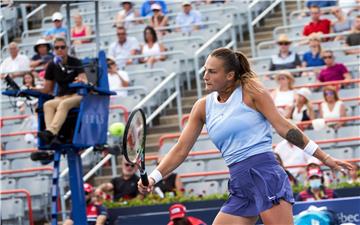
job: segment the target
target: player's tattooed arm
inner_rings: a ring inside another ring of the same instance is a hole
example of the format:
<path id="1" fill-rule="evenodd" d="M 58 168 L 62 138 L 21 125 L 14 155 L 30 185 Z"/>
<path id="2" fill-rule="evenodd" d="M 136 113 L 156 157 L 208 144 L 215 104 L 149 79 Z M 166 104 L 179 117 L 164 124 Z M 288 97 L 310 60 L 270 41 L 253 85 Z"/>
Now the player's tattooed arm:
<path id="1" fill-rule="evenodd" d="M 301 131 L 295 128 L 291 128 L 287 133 L 285 139 L 286 137 L 286 140 L 298 147 L 302 149 L 306 148 L 305 147 L 304 135 L 303 135 Z"/>

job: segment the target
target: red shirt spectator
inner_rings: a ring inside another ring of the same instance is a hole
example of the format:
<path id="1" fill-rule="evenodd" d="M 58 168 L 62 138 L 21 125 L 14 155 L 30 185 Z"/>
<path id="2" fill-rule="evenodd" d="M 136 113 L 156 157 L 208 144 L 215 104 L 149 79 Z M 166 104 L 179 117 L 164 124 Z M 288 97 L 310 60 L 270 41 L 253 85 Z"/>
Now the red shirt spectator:
<path id="1" fill-rule="evenodd" d="M 320 9 L 318 6 L 314 5 L 315 6 L 311 6 L 310 10 L 311 16 L 312 21 L 307 25 L 305 26 L 303 31 L 303 35 L 306 36 L 310 35 L 311 33 L 320 32 L 324 34 L 329 34 L 331 29 L 331 21 L 327 19 L 322 19 L 320 18 L 321 14 Z"/>
<path id="2" fill-rule="evenodd" d="M 324 34 L 328 34 L 330 33 L 330 29 L 331 21 L 327 19 L 323 19 L 316 22 L 311 22 L 307 25 L 304 28 L 303 35 L 306 36 L 311 35 L 309 34 L 317 32 L 321 32 Z"/>

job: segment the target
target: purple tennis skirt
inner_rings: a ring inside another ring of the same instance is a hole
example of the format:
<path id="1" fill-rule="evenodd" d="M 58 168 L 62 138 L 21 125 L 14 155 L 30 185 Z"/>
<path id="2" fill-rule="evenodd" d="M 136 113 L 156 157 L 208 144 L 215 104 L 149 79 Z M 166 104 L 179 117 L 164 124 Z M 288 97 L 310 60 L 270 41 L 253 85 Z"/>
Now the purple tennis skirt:
<path id="1" fill-rule="evenodd" d="M 229 197 L 222 207 L 221 212 L 237 216 L 245 216 L 243 217 L 257 216 L 262 212 L 270 208 L 274 205 L 279 204 L 280 200 L 282 199 L 294 205 L 294 199 L 290 183 L 287 175 L 283 168 L 279 165 L 274 156 L 273 152 L 267 152 L 252 156 L 240 162 L 229 165 L 230 177 L 228 185 Z"/>

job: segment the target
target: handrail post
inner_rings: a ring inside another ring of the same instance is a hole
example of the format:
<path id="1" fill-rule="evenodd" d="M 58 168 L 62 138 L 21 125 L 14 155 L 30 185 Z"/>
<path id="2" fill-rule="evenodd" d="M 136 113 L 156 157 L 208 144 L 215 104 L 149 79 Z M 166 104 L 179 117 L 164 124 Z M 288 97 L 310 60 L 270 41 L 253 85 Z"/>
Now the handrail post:
<path id="1" fill-rule="evenodd" d="M 297 10 L 301 10 L 302 6 L 301 8 L 301 0 L 297 0 L 296 3 L 297 6 Z"/>
<path id="2" fill-rule="evenodd" d="M 72 47 L 71 46 L 71 34 L 70 36 L 71 28 L 71 24 L 70 9 L 70 3 L 67 2 L 66 5 L 66 14 L 67 18 L 66 16 L 67 22 L 66 20 L 67 26 L 67 32 L 66 37 L 68 46 Z"/>
<path id="3" fill-rule="evenodd" d="M 62 177 L 60 177 L 59 184 L 59 189 L 60 199 L 61 209 L 62 221 L 65 221 L 66 219 L 66 205 L 64 193 L 64 178 Z"/>
<path id="4" fill-rule="evenodd" d="M 282 17 L 283 25 L 286 26 L 287 26 L 287 22 L 286 9 L 285 0 L 281 0 L 281 7 Z"/>
<path id="5" fill-rule="evenodd" d="M 117 167 L 116 160 L 116 156 L 112 155 L 111 160 L 111 165 L 112 175 L 113 179 L 115 177 L 117 177 Z"/>
<path id="6" fill-rule="evenodd" d="M 26 6 L 25 4 L 21 4 L 21 12 L 22 16 L 23 28 L 24 32 L 27 32 L 28 30 L 28 23 L 26 15 Z"/>
<path id="7" fill-rule="evenodd" d="M 196 55 L 194 59 L 195 71 L 196 89 L 197 87 L 197 97 L 200 98 L 202 97 L 201 84 L 200 75 L 198 71 L 199 66 L 199 62 L 198 55 Z"/>
<path id="8" fill-rule="evenodd" d="M 179 125 L 179 129 L 182 130 L 181 122 L 182 114 L 182 105 L 181 100 L 180 83 L 180 79 L 178 75 L 174 81 L 175 83 L 175 88 L 177 93 L 176 102 L 178 117 Z"/>
<path id="9" fill-rule="evenodd" d="M 248 10 L 248 26 L 249 34 L 251 49 L 252 57 L 255 57 L 256 55 L 255 45 L 255 41 L 254 32 L 252 24 L 252 14 L 251 7 L 249 7 Z"/>

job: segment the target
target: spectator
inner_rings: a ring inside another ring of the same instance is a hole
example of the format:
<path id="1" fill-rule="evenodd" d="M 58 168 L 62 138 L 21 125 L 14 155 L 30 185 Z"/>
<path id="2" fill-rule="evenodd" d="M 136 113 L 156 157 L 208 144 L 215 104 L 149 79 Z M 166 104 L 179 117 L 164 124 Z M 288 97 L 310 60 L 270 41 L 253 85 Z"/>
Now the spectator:
<path id="1" fill-rule="evenodd" d="M 35 84 L 35 78 L 33 74 L 29 72 L 28 72 L 24 74 L 23 79 L 23 87 L 22 85 L 21 89 L 28 89 L 41 88 L 41 86 Z M 26 102 L 22 99 L 23 100 L 17 100 L 16 104 L 19 110 L 20 114 L 24 114 L 26 109 L 26 107 L 27 105 L 34 108 L 37 105 L 38 99 L 33 99 L 30 97 L 29 98 Z M 34 130 L 37 130 L 37 126 L 36 129 Z"/>
<path id="2" fill-rule="evenodd" d="M 141 11 L 141 16 L 144 17 L 152 16 L 153 15 L 153 11 L 152 11 L 151 7 L 153 4 L 157 4 L 161 6 L 161 10 L 164 15 L 167 14 L 167 6 L 165 2 L 166 1 L 160 0 L 147 0 L 142 4 Z"/>
<path id="3" fill-rule="evenodd" d="M 166 59 L 166 56 L 160 53 L 166 52 L 165 51 L 165 47 L 160 43 L 158 41 L 157 35 L 153 27 L 147 26 L 144 30 L 144 45 L 142 45 L 141 50 L 141 54 L 146 56 L 148 56 L 140 60 L 143 63 L 147 63 L 151 65 L 158 61 L 162 61 Z"/>
<path id="4" fill-rule="evenodd" d="M 320 110 L 319 109 L 320 117 L 324 119 L 336 119 L 347 116 L 346 115 L 346 110 L 345 106 L 341 100 L 339 100 L 338 94 L 336 90 L 333 86 L 328 86 L 323 89 L 323 96 L 325 101 L 321 103 Z M 333 129 L 337 129 L 341 127 L 344 123 L 345 122 L 332 122 L 326 124 L 335 128 Z"/>
<path id="5" fill-rule="evenodd" d="M 339 33 L 351 30 L 352 26 L 352 20 L 351 20 L 345 15 L 340 7 L 335 7 L 331 9 L 331 13 L 335 16 L 336 20 L 336 21 L 332 23 L 332 29 L 335 33 Z M 341 38 L 336 38 L 339 39 Z"/>
<path id="6" fill-rule="evenodd" d="M 303 56 L 303 60 L 302 65 L 304 67 L 310 67 L 321 66 L 325 65 L 325 63 L 323 59 L 322 60 L 321 51 L 322 51 L 321 46 L 320 36 L 317 34 L 314 33 L 310 35 L 309 43 L 310 51 L 305 52 Z"/>
<path id="7" fill-rule="evenodd" d="M 66 40 L 62 37 L 56 37 L 54 41 L 54 47 L 56 56 L 56 60 L 50 62 L 47 67 L 45 74 L 45 80 L 44 87 L 37 90 L 50 95 L 53 92 L 55 84 L 57 84 L 58 90 L 57 96 L 54 99 L 46 101 L 43 108 L 46 130 L 38 132 L 38 137 L 43 140 L 45 144 L 50 144 L 57 139 L 56 137 L 66 119 L 69 110 L 80 105 L 80 103 L 82 96 L 78 95 L 74 89 L 70 89 L 68 85 L 73 82 L 82 82 L 87 83 L 87 78 L 80 60 L 68 55 L 67 52 L 68 48 L 66 44 Z"/>
<path id="8" fill-rule="evenodd" d="M 178 193 L 182 193 L 183 191 L 183 185 L 179 176 L 175 173 L 171 173 L 167 175 L 162 179 L 162 180 L 155 185 L 155 187 L 159 187 L 162 192 L 165 193 L 172 193 L 175 195 Z M 157 164 L 158 166 L 161 160 L 159 157 Z"/>
<path id="9" fill-rule="evenodd" d="M 30 62 L 29 58 L 25 55 L 21 54 L 19 54 L 19 50 L 18 46 L 16 42 L 11 42 L 8 47 L 10 56 L 4 59 L 0 66 L 0 74 L 3 76 L 7 74 L 7 73 L 11 73 L 13 77 L 20 76 L 26 71 L 30 69 Z"/>
<path id="10" fill-rule="evenodd" d="M 158 4 L 152 4 L 151 8 L 153 12 L 153 15 L 150 20 L 150 26 L 154 28 L 155 30 L 160 29 L 162 30 L 157 31 L 157 34 L 163 36 L 168 32 L 168 30 L 164 30 L 163 28 L 168 26 L 168 17 L 163 14 L 161 10 L 161 6 Z"/>
<path id="11" fill-rule="evenodd" d="M 274 99 L 275 106 L 277 106 L 282 115 L 289 115 L 289 112 L 293 106 L 295 101 L 295 92 L 293 88 L 294 78 L 292 74 L 290 72 L 286 71 L 280 71 L 276 76 L 275 78 L 277 82 L 278 86 L 271 94 L 273 99 Z"/>
<path id="12" fill-rule="evenodd" d="M 116 59 L 116 63 L 119 68 L 123 68 L 126 64 L 127 65 L 133 64 L 135 60 L 129 59 L 129 57 L 137 54 L 140 48 L 138 40 L 134 37 L 128 37 L 126 32 L 126 28 L 121 26 L 116 28 L 116 32 L 118 39 L 119 40 L 113 43 L 109 46 L 108 56 L 110 56 Z"/>
<path id="13" fill-rule="evenodd" d="M 341 63 L 335 63 L 335 61 L 333 53 L 331 50 L 325 50 L 322 55 L 325 62 L 326 67 L 320 71 L 320 73 L 318 77 L 319 82 L 324 82 L 342 80 L 347 80 L 351 79 L 351 76 L 346 67 Z"/>
<path id="14" fill-rule="evenodd" d="M 289 50 L 291 43 L 291 42 L 286 34 L 281 34 L 278 39 L 277 43 L 279 47 L 279 53 L 271 57 L 270 69 L 269 70 L 273 71 L 277 70 L 290 69 L 297 68 L 301 66 L 301 62 L 300 58 L 297 53 L 294 52 Z"/>
<path id="15" fill-rule="evenodd" d="M 86 206 L 87 224 L 90 225 L 104 225 L 106 224 L 108 215 L 107 210 L 104 206 L 97 201 L 96 200 L 96 196 L 94 196 L 94 190 L 93 186 L 87 183 L 84 183 L 84 190 L 85 194 Z M 63 225 L 73 225 L 74 223 L 71 219 L 67 219 L 64 223 Z"/>
<path id="16" fill-rule="evenodd" d="M 353 169 L 351 170 L 349 170 L 349 176 L 348 183 L 352 184 L 356 183 L 360 183 L 360 178 L 359 174 L 360 174 L 359 172 L 360 168 L 358 164 L 356 163 L 352 163 L 353 167 Z"/>
<path id="17" fill-rule="evenodd" d="M 129 1 L 123 1 L 121 4 L 121 5 L 123 9 L 118 12 L 115 18 L 115 26 L 117 27 L 122 26 L 128 29 L 134 24 L 135 24 L 141 21 L 140 20 L 138 21 L 135 20 L 135 18 L 139 17 L 139 13 L 134 9 L 134 5 L 133 2 Z"/>
<path id="18" fill-rule="evenodd" d="M 320 32 L 324 34 L 328 34 L 331 33 L 331 24 L 330 20 L 326 19 L 321 19 L 321 14 L 320 7 L 315 5 L 314 5 L 310 7 L 311 21 L 309 24 L 304 27 L 303 34 L 305 36 L 309 36 L 311 33 Z"/>
<path id="19" fill-rule="evenodd" d="M 346 53 L 349 54 L 360 54 L 360 19 L 360 15 L 358 15 L 355 20 L 352 31 L 351 31 L 352 33 L 351 34 L 347 36 L 346 40 L 346 44 L 345 45 L 349 47 L 350 46 L 359 46 L 359 48 L 351 50 L 346 50 Z"/>
<path id="20" fill-rule="evenodd" d="M 206 223 L 199 219 L 191 216 L 186 216 L 186 208 L 184 205 L 180 204 L 173 204 L 169 209 L 170 222 L 166 225 L 185 225 L 183 224 L 190 225 L 206 225 Z"/>
<path id="21" fill-rule="evenodd" d="M 317 6 L 321 8 L 326 7 L 328 7 L 335 6 L 337 2 L 335 1 L 337 0 L 307 0 L 306 2 L 306 6 L 309 10 L 311 7 L 312 6 Z"/>
<path id="22" fill-rule="evenodd" d="M 298 123 L 303 121 L 307 121 L 315 119 L 315 114 L 311 103 L 310 100 L 311 91 L 307 88 L 302 88 L 296 91 L 295 100 L 295 104 L 291 111 L 290 110 L 291 113 L 289 117 L 294 123 Z M 305 129 L 310 126 L 308 125 L 301 125 L 300 128 Z"/>
<path id="23" fill-rule="evenodd" d="M 34 51 L 37 53 L 31 58 L 30 65 L 31 67 L 35 69 L 37 67 L 42 67 L 42 69 L 46 69 L 46 64 L 47 66 L 48 62 L 52 60 L 54 56 L 51 51 L 51 46 L 49 42 L 48 42 L 44 39 L 39 39 L 35 45 L 34 47 Z"/>
<path id="24" fill-rule="evenodd" d="M 74 38 L 86 37 L 91 35 L 92 33 L 92 32 L 91 28 L 87 25 L 83 23 L 83 19 L 81 15 L 79 14 L 75 14 L 73 17 L 75 25 L 75 26 L 71 28 L 71 37 Z M 78 44 L 87 43 L 91 42 L 90 41 L 90 39 L 76 39 L 71 42 L 76 45 Z"/>
<path id="25" fill-rule="evenodd" d="M 324 179 L 323 172 L 318 168 L 311 168 L 313 169 L 309 169 L 308 173 L 307 178 L 309 185 L 309 187 L 305 190 L 300 192 L 296 200 L 299 201 L 310 201 L 326 199 L 332 199 L 337 197 L 335 192 L 332 189 L 325 187 L 324 183 Z"/>
<path id="26" fill-rule="evenodd" d="M 122 70 L 119 70 L 117 66 L 114 58 L 110 57 L 107 58 L 108 73 L 109 89 L 112 91 L 116 91 L 116 92 L 118 96 L 123 96 L 123 97 L 127 96 L 127 91 L 121 90 L 120 89 L 124 87 L 128 87 L 129 85 L 129 77 L 127 72 Z"/>
<path id="27" fill-rule="evenodd" d="M 102 192 L 113 192 L 113 201 L 118 201 L 121 199 L 127 200 L 130 199 L 137 197 L 139 194 L 137 186 L 137 181 L 138 183 L 139 178 L 136 174 L 137 170 L 138 170 L 137 166 L 132 164 L 128 163 L 124 157 L 123 157 L 121 165 L 122 171 L 122 175 L 119 177 L 113 178 L 110 182 L 102 184 L 98 187 L 97 192 L 97 193 Z"/>
<path id="28" fill-rule="evenodd" d="M 279 164 L 284 170 L 288 176 L 290 183 L 293 186 L 297 186 L 298 184 L 298 182 L 294 175 L 288 170 L 285 168 L 282 158 L 278 152 L 274 152 L 275 158 Z M 277 146 L 281 144 L 282 142 L 286 142 L 288 141 L 284 140 L 277 145 Z M 288 151 L 288 149 L 284 149 L 284 151 Z M 290 142 L 289 145 L 291 145 Z M 299 150 L 301 150 L 300 148 Z"/>
<path id="29" fill-rule="evenodd" d="M 46 40 L 54 40 L 55 37 L 60 36 L 65 38 L 68 31 L 67 28 L 62 26 L 63 20 L 63 15 L 59 12 L 55 12 L 52 16 L 52 21 L 54 25 L 54 27 L 47 30 L 44 34 L 45 41 Z"/>
<path id="30" fill-rule="evenodd" d="M 190 1 L 183 1 L 182 6 L 183 8 L 183 12 L 179 12 L 177 15 L 176 20 L 176 25 L 182 27 L 176 28 L 176 31 L 180 31 L 184 33 L 190 33 L 193 31 L 199 30 L 200 28 L 201 19 L 201 15 L 199 11 L 193 10 Z"/>

